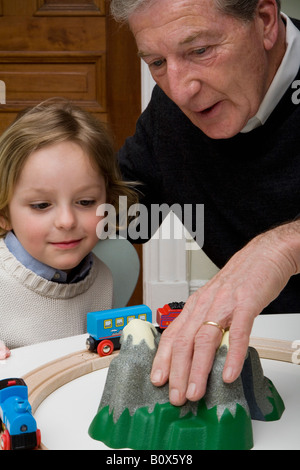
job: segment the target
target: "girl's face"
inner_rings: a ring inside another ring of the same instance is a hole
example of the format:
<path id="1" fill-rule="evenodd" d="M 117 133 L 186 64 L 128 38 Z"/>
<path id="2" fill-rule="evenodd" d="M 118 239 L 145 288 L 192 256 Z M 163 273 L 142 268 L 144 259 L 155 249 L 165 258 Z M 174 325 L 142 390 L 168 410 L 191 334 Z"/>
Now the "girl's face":
<path id="1" fill-rule="evenodd" d="M 17 182 L 9 206 L 10 227 L 22 245 L 34 258 L 47 265 L 67 272 L 77 266 L 81 261 L 94 247 L 98 241 L 96 227 L 101 218 L 95 214 L 98 206 L 106 201 L 106 191 L 104 178 L 92 165 L 89 157 L 78 144 L 67 141 L 46 147 L 32 153 L 28 158 Z"/>

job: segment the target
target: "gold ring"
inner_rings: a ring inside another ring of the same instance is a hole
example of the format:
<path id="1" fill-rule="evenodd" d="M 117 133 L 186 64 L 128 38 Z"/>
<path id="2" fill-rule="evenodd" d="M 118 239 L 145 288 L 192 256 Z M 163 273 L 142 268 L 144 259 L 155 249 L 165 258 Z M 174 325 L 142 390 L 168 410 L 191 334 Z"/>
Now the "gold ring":
<path id="1" fill-rule="evenodd" d="M 215 322 L 210 321 L 206 321 L 201 325 L 209 325 L 217 327 L 222 333 L 224 336 L 225 330 L 222 326 Z"/>

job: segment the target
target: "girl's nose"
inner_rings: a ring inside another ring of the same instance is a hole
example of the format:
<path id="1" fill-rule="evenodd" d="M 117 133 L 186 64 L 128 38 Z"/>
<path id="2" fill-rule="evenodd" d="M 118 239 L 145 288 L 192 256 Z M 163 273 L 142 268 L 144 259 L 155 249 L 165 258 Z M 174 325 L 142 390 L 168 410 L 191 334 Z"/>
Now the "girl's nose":
<path id="1" fill-rule="evenodd" d="M 77 222 L 75 214 L 71 207 L 64 207 L 63 208 L 59 208 L 59 209 L 56 214 L 55 222 L 55 226 L 59 229 L 70 230 L 74 228 L 76 226 Z"/>

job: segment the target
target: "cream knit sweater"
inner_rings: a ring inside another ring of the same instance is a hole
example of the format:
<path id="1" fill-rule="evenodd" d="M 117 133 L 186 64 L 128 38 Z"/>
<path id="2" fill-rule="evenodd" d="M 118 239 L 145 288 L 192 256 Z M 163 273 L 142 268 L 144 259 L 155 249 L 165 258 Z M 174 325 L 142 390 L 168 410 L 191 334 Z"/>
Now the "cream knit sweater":
<path id="1" fill-rule="evenodd" d="M 37 275 L 23 266 L 11 253 L 1 238 L 0 243 L 0 338 L 9 349 L 45 341 L 86 333 L 86 314 L 90 311 L 101 310 L 112 308 L 113 283 L 111 273 L 107 266 L 95 256 L 92 268 L 84 280 L 73 284 L 62 284 L 49 281 Z"/>

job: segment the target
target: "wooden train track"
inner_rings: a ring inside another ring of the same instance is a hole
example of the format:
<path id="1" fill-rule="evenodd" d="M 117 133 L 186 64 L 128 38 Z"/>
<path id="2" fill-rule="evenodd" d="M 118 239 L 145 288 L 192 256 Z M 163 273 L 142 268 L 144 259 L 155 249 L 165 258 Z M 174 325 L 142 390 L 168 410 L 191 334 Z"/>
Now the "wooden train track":
<path id="1" fill-rule="evenodd" d="M 113 359 L 118 353 L 118 350 L 109 356 L 101 357 L 97 354 L 84 350 L 68 355 L 46 364 L 30 372 L 23 377 L 28 387 L 29 399 L 33 413 L 43 401 L 48 396 L 60 387 L 86 374 L 108 367 Z M 279 340 L 260 338 L 250 338 L 250 345 L 256 349 L 262 359 L 268 359 L 293 363 L 293 358 L 295 353 L 295 349 L 292 342 Z M 40 450 L 47 450 L 47 448 L 41 443 Z"/>
<path id="2" fill-rule="evenodd" d="M 97 354 L 84 350 L 63 357 L 48 363 L 28 373 L 23 377 L 28 387 L 28 391 L 29 401 L 31 405 L 33 414 L 41 403 L 52 393 L 60 387 L 86 374 L 108 367 L 113 358 L 118 354 L 118 350 L 109 356 L 101 357 Z M 47 450 L 46 446 L 42 443 L 40 447 L 41 450 Z"/>
<path id="3" fill-rule="evenodd" d="M 300 345 L 295 347 L 295 342 L 287 341 L 283 340 L 260 338 L 254 338 L 250 337 L 250 346 L 254 347 L 257 351 L 260 357 L 260 358 L 299 364 L 298 357 L 300 357 L 300 352 L 297 353 L 297 348 L 299 349 Z M 296 357 L 296 360 L 293 358 Z"/>

